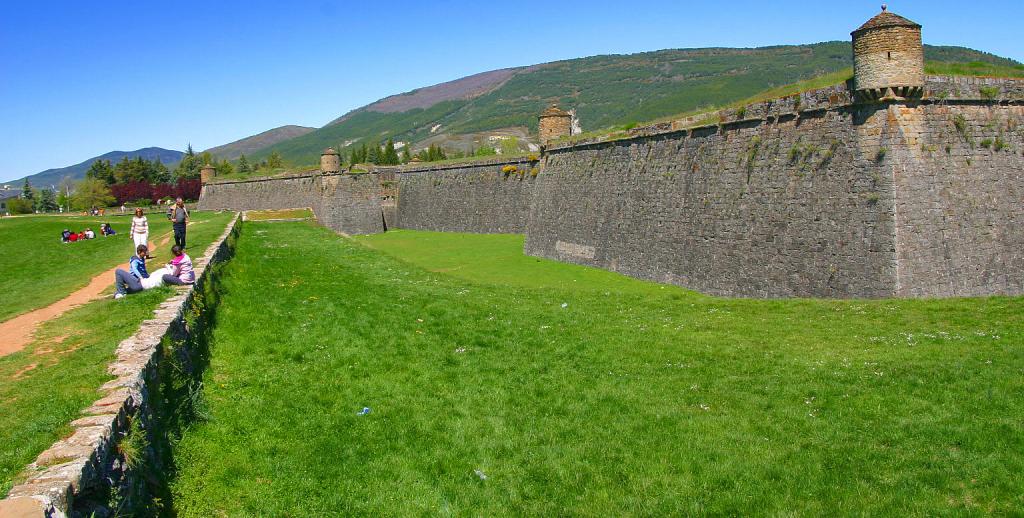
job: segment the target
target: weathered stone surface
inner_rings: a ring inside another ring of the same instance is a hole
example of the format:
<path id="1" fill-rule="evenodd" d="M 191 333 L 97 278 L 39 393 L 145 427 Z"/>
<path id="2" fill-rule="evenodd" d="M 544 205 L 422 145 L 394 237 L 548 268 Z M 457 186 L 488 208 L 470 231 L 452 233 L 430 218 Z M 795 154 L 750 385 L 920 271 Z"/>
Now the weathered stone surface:
<path id="1" fill-rule="evenodd" d="M 310 208 L 323 225 L 336 231 L 351 234 L 369 234 L 383 231 L 383 219 L 381 207 L 379 178 L 373 174 L 323 174 L 311 172 L 280 178 L 268 178 L 207 184 L 203 186 L 199 206 L 202 210 L 270 210 L 277 209 Z"/>
<path id="2" fill-rule="evenodd" d="M 482 233 L 525 233 L 533 194 L 534 178 L 530 171 L 537 164 L 521 159 L 437 167 L 411 168 L 397 171 L 398 195 L 396 227 L 409 229 Z M 516 171 L 502 170 L 513 166 Z"/>
<path id="3" fill-rule="evenodd" d="M 317 217 L 328 210 L 357 219 L 368 214 L 390 227 L 465 232 L 527 232 L 527 253 L 611 269 L 637 277 L 673 283 L 714 294 L 759 297 L 822 296 L 828 297 L 949 296 L 1022 293 L 1020 216 L 1024 79 L 926 77 L 921 102 L 855 104 L 851 82 L 714 114 L 717 125 L 691 128 L 708 116 L 634 128 L 629 139 L 607 142 L 599 139 L 554 145 L 545 150 L 538 177 L 501 174 L 503 165 L 528 166 L 499 161 L 433 167 L 426 165 L 388 170 L 398 187 L 397 201 L 381 189 L 390 206 L 381 214 L 318 197 L 312 177 L 263 180 L 262 186 L 236 191 L 254 208 L 313 206 L 325 200 Z M 224 184 L 204 186 L 204 196 L 221 196 L 210 189 Z"/>
<path id="4" fill-rule="evenodd" d="M 875 124 L 874 113 L 841 109 L 780 121 L 775 119 L 556 150 L 549 154 L 539 177 L 527 234 L 527 254 L 602 267 L 637 277 L 676 284 L 713 294 L 763 297 L 860 295 L 879 297 L 892 295 L 893 253 L 891 183 L 881 175 L 871 153 L 858 148 L 857 128 Z"/>
<path id="5" fill-rule="evenodd" d="M 677 284 L 710 293 L 733 296 L 920 297 L 1024 293 L 1022 197 L 1024 116 L 1019 105 L 975 103 L 847 106 L 802 113 L 800 117 L 756 120 L 684 132 L 662 132 L 613 143 L 590 143 L 551 150 L 538 181 L 526 242 L 526 253 L 606 268 L 633 276 Z M 1001 92 L 1015 92 L 1019 81 L 997 81 Z M 993 83 L 979 80 L 952 84 L 984 85 Z"/>
<path id="6" fill-rule="evenodd" d="M 42 499 L 25 496 L 12 498 L 5 500 L 0 500 L 0 518 L 52 518 L 63 517 L 64 514 L 56 511 L 52 505 Z"/>

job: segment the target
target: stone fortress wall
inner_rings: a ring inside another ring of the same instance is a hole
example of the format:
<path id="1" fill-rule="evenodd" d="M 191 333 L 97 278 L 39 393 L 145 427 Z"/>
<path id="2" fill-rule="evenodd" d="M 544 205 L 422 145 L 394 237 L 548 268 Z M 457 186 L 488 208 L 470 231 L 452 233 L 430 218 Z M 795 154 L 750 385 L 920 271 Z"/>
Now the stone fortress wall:
<path id="1" fill-rule="evenodd" d="M 380 185 L 376 175 L 364 174 L 323 174 L 313 171 L 288 176 L 235 181 L 222 181 L 203 185 L 198 206 L 199 210 L 267 210 L 301 208 L 311 208 L 318 221 L 335 231 L 350 234 L 370 234 L 385 231 L 381 210 Z"/>
<path id="2" fill-rule="evenodd" d="M 583 141 L 565 142 L 564 113 L 553 106 L 538 117 L 545 146 L 538 162 L 510 159 L 441 166 L 415 165 L 362 175 L 330 174 L 205 185 L 200 207 L 238 209 L 312 207 L 325 226 L 349 233 L 377 232 L 389 227 L 442 231 L 525 233 L 527 254 L 598 267 L 724 296 L 769 297 L 937 297 L 1024 293 L 1024 80 L 924 76 L 919 25 L 884 10 L 853 33 L 857 72 L 853 81 L 814 91 L 701 116 L 704 120 L 681 120 L 634 128 L 624 138 L 619 135 Z M 373 191 L 385 176 L 393 186 Z"/>
<path id="3" fill-rule="evenodd" d="M 547 150 L 537 187 L 525 245 L 528 254 L 605 268 L 645 279 L 667 282 L 718 295 L 762 297 L 933 297 L 1024 293 L 1024 123 L 1024 107 L 1017 104 L 1024 81 L 988 79 L 929 78 L 927 85 L 936 98 L 925 102 L 850 104 L 842 86 L 805 94 L 801 100 L 763 103 L 722 114 L 728 123 L 695 129 L 638 128 L 633 138 L 610 142 L 580 143 Z"/>
<path id="4" fill-rule="evenodd" d="M 396 169 L 398 201 L 394 226 L 398 228 L 425 230 L 482 233 L 525 233 L 527 226 L 539 162 L 523 158 L 431 167 L 411 167 Z"/>
<path id="5" fill-rule="evenodd" d="M 760 297 L 926 297 L 1024 293 L 1024 153 L 1024 80 L 928 77 L 923 101 L 855 104 L 850 85 L 841 85 L 721 112 L 719 124 L 681 130 L 672 122 L 632 129 L 630 137 L 608 142 L 594 140 L 548 146 L 539 162 L 511 159 L 438 166 L 423 164 L 378 170 L 394 178 L 396 197 L 388 228 L 487 233 L 525 233 L 527 254 L 599 267 L 718 295 Z M 311 207 L 326 227 L 352 234 L 384 231 L 378 174 L 308 174 L 291 177 L 204 185 L 200 208 L 262 209 Z"/>

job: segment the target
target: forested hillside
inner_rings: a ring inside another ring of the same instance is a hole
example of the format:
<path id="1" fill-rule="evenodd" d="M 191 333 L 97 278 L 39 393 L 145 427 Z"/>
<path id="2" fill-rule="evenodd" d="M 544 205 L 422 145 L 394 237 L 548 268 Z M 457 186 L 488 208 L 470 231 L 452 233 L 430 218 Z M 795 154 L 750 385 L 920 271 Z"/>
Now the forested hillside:
<path id="1" fill-rule="evenodd" d="M 654 119 L 707 106 L 727 104 L 765 90 L 852 67 L 850 42 L 828 42 L 810 45 L 768 47 L 753 49 L 725 49 L 721 48 L 666 50 L 628 55 L 597 56 L 487 73 L 387 98 L 354 111 L 311 133 L 264 148 L 253 154 L 258 161 L 277 151 L 289 164 L 314 164 L 321 150 L 331 145 L 344 151 L 346 146 L 362 142 L 379 143 L 390 137 L 397 141 L 416 143 L 437 134 L 463 134 L 520 126 L 535 134 L 536 116 L 547 105 L 555 101 L 566 109 L 576 109 L 585 130 Z M 926 46 L 926 59 L 933 62 L 982 62 L 1003 67 L 1016 67 L 1024 74 L 1024 67 L 1011 60 L 967 48 Z M 424 93 L 441 102 L 397 112 L 395 107 L 423 106 Z"/>

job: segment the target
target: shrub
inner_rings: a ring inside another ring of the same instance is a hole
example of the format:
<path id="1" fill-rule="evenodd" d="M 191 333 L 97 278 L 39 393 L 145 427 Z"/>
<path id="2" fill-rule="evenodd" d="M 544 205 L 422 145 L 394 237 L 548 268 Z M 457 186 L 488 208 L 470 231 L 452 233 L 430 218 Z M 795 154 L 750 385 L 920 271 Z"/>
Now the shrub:
<path id="1" fill-rule="evenodd" d="M 12 214 L 29 214 L 33 213 L 33 201 L 22 198 L 15 198 L 7 201 L 7 209 Z"/>
<path id="2" fill-rule="evenodd" d="M 986 149 L 990 149 L 993 145 L 993 140 L 990 138 L 984 138 L 980 143 L 981 147 Z"/>
<path id="3" fill-rule="evenodd" d="M 983 87 L 985 86 L 979 88 L 979 92 L 982 98 L 990 101 L 994 100 L 998 97 L 1000 93 L 1000 89 L 997 87 Z"/>
<path id="4" fill-rule="evenodd" d="M 880 162 L 884 161 L 888 151 L 886 147 L 881 147 L 877 152 L 876 157 L 876 161 Z"/>

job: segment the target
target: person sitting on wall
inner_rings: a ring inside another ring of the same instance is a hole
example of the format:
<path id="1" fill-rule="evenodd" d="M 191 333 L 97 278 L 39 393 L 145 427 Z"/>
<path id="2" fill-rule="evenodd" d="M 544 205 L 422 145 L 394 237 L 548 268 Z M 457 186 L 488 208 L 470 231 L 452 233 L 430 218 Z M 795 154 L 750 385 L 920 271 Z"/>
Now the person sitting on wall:
<path id="1" fill-rule="evenodd" d="M 67 243 L 71 241 L 70 240 L 71 233 L 68 229 L 64 229 L 62 233 L 61 234 L 61 239 L 63 243 Z"/>
<path id="2" fill-rule="evenodd" d="M 167 264 L 167 268 L 170 269 L 170 273 L 162 275 L 163 282 L 170 285 L 183 285 L 195 283 L 195 274 L 191 259 L 179 245 L 174 245 L 171 250 L 174 257 L 171 262 Z"/>

